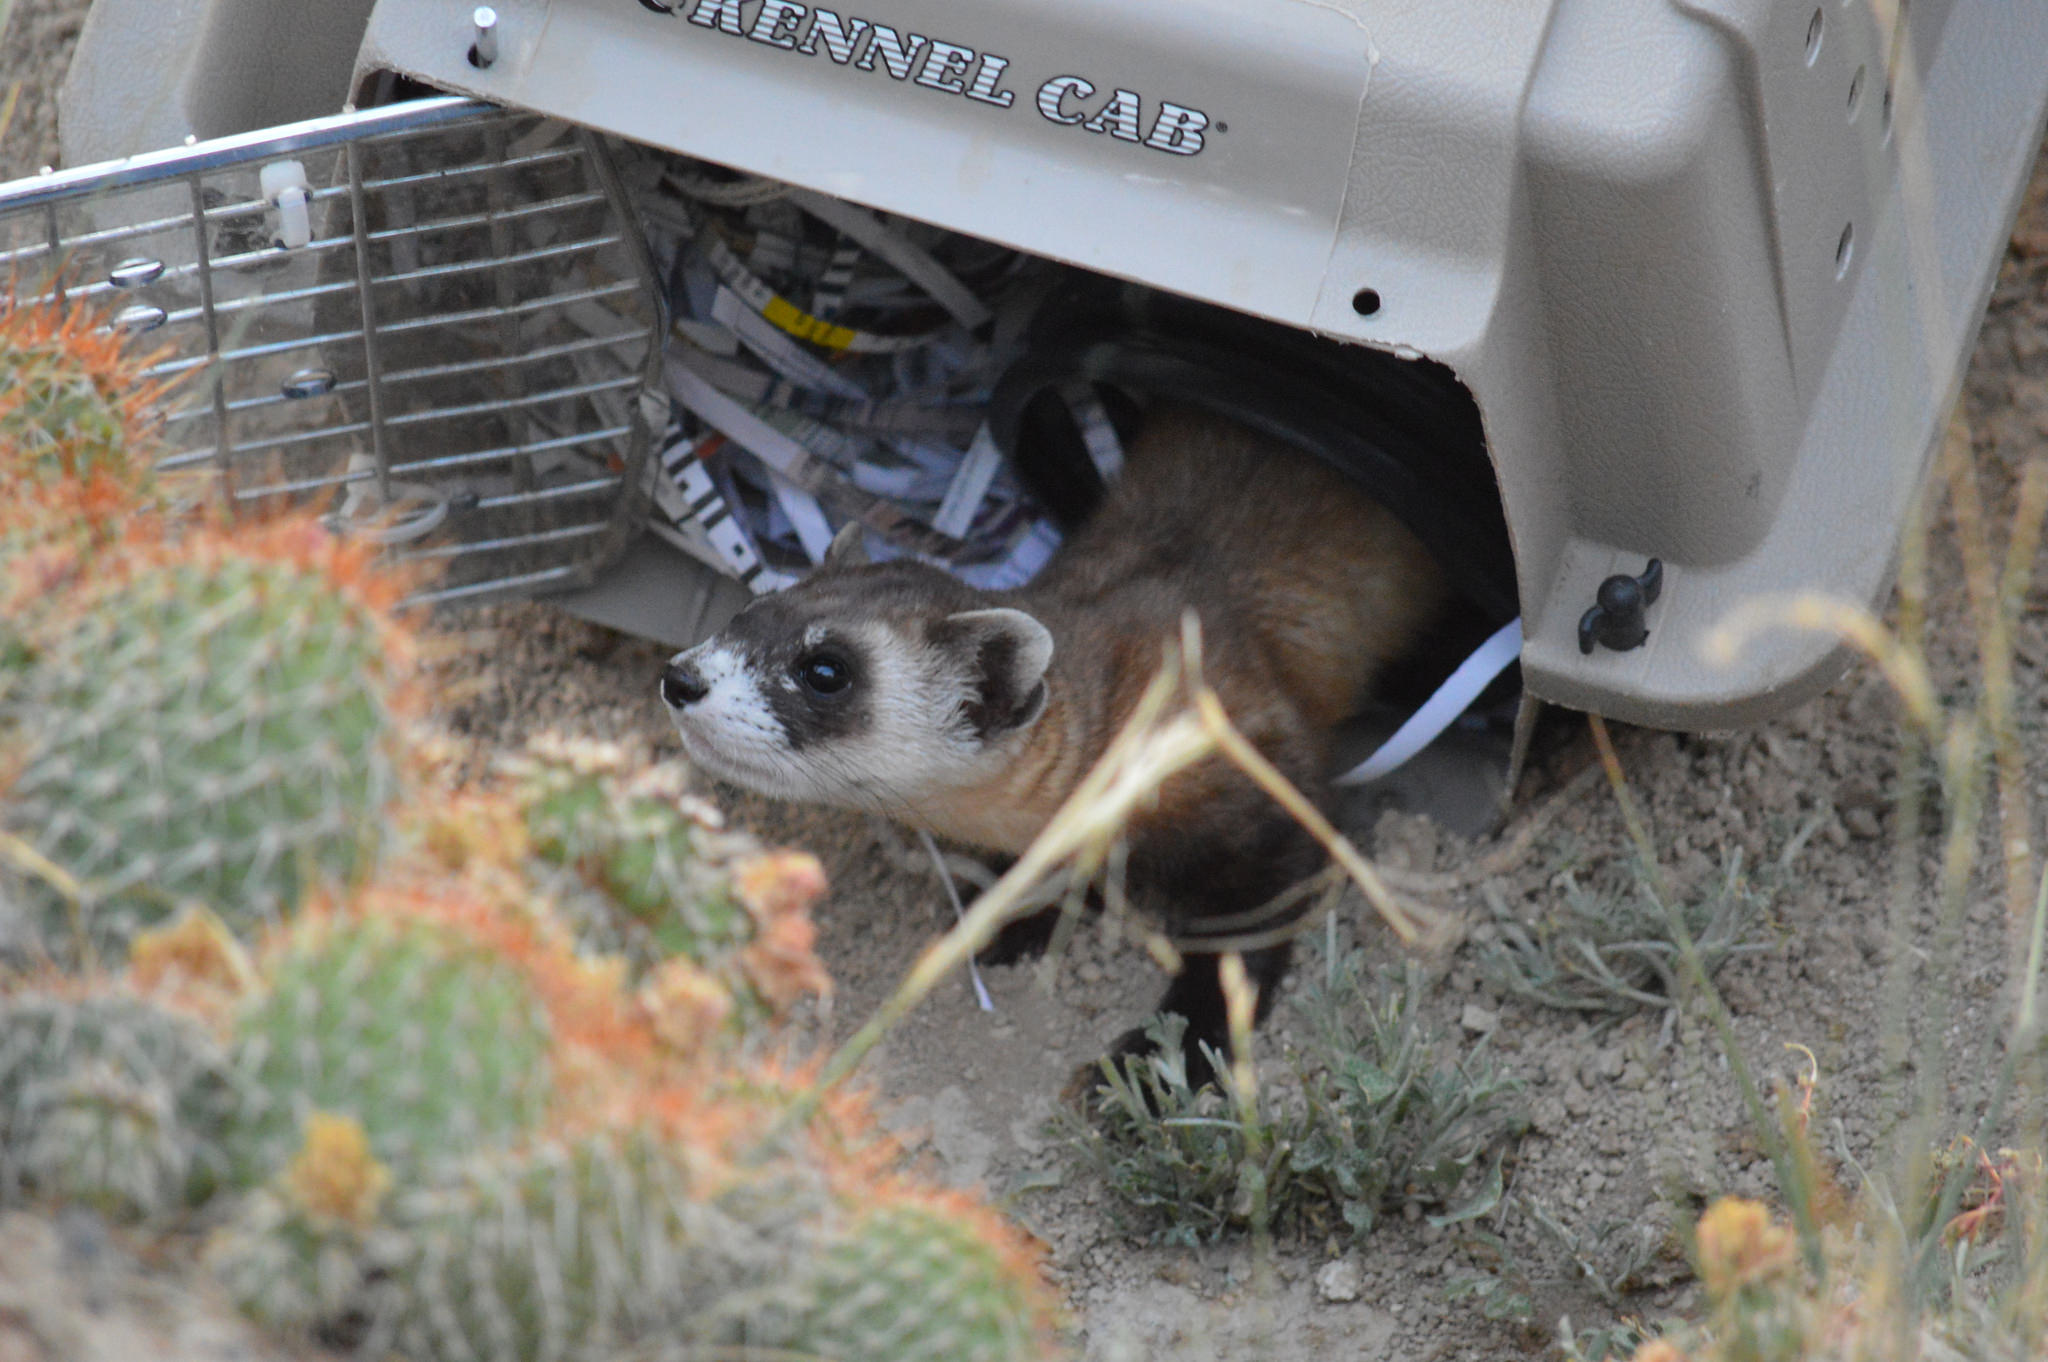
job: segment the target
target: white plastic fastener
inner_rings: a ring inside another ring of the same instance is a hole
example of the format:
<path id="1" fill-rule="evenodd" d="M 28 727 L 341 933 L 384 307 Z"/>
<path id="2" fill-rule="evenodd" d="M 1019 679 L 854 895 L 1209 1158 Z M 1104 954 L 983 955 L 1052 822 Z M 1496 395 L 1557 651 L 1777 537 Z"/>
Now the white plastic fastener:
<path id="1" fill-rule="evenodd" d="M 277 239 L 287 249 L 303 247 L 312 240 L 310 217 L 310 188 L 303 162 L 296 160 L 283 160 L 266 164 L 261 168 L 259 180 L 261 192 L 279 211 Z"/>

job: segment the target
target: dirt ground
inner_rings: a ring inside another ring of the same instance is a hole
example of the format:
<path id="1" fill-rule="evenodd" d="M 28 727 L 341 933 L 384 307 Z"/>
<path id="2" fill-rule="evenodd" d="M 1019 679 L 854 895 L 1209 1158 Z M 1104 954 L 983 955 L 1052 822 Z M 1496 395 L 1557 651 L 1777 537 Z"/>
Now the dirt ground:
<path id="1" fill-rule="evenodd" d="M 1463 944 L 1429 959 L 1431 1019 L 1452 1037 L 1489 1030 L 1492 1056 L 1523 1083 L 1534 1127 L 1513 1162 L 1504 1212 L 1486 1223 L 1508 1245 L 1505 1264 L 1420 1217 L 1392 1219 L 1361 1247 L 1282 1241 L 1265 1284 L 1242 1243 L 1195 1251 L 1148 1247 L 1119 1231 L 1099 1186 L 1068 1171 L 1043 1129 L 1062 1081 L 1147 1006 L 1160 984 L 1150 963 L 1084 930 L 1047 985 L 1029 965 L 985 970 L 996 1011 L 978 1012 L 965 980 L 941 990 L 891 1037 L 866 1072 L 942 1178 L 987 1186 L 1048 1248 L 1051 1273 L 1076 1312 L 1087 1358 L 1490 1359 L 1530 1355 L 1568 1318 L 1578 1329 L 1685 1308 L 1692 1288 L 1676 1232 L 1715 1193 L 1773 1196 L 1773 1173 L 1748 1128 L 1725 1061 L 1703 1023 L 1650 1012 L 1604 1026 L 1502 995 L 1477 967 L 1493 901 L 1531 919 L 1561 894 L 1567 873 L 1586 884 L 1621 884 L 1629 876 L 1624 828 L 1604 783 L 1572 779 L 1592 758 L 1582 730 L 1568 730 L 1529 774 L 1505 829 L 1545 819 L 1525 856 L 1493 878 L 1430 900 L 1468 926 Z M 1623 761 L 1674 883 L 1703 886 L 1736 854 L 1765 907 L 1756 951 L 1719 975 L 1745 1053 L 1763 1075 L 1791 1075 L 1805 1065 L 1787 1046 L 1807 1046 L 1819 1065 L 1817 1116 L 1830 1146 L 1862 1160 L 1878 1149 L 1893 1081 L 1880 1056 L 1899 737 L 1895 708 L 1881 680 L 1859 667 L 1819 699 L 1754 731 L 1726 736 L 1618 733 Z M 541 729 L 626 741 L 651 758 L 675 758 L 676 745 L 653 692 L 662 651 L 535 605 L 490 609 L 467 621 L 468 650 L 448 668 L 447 729 L 483 763 Z M 771 839 L 810 847 L 826 861 L 834 889 L 821 911 L 822 948 L 839 990 L 821 1029 L 842 1035 L 867 1014 L 952 914 L 916 842 L 876 820 L 791 810 L 712 789 L 736 817 Z M 2038 165 L 1968 376 L 1961 408 L 1994 520 L 2029 460 L 2048 457 L 2048 157 Z M 2005 1010 L 2006 934 L 1998 884 L 1980 870 L 1964 925 L 1958 1010 L 1946 1038 L 1957 1125 L 1969 1124 Z M 20 0 L 0 47 L 0 84 L 21 78 L 26 90 L 0 153 L 0 179 L 53 159 L 54 86 L 84 7 L 78 0 Z M 1932 663 L 1943 691 L 1961 694 L 1973 672 L 1966 595 L 1946 518 L 1936 525 L 1931 566 Z M 2048 805 L 2048 614 L 2037 586 L 2019 632 L 2020 714 L 2036 808 Z M 1398 811 L 1349 829 L 1389 863 L 1417 870 L 1457 870 L 1488 849 Z M 1483 1271 L 1511 1274 L 1534 1298 L 1529 1321 L 1493 1320 L 1446 1288 Z M 1345 904 L 1338 936 L 1385 960 L 1396 953 L 1359 900 Z M 1298 1017 L 1284 1005 L 1259 1040 L 1264 1063 L 1298 1040 Z M 1916 941 L 1934 933 L 1931 892 L 1910 904 Z"/>

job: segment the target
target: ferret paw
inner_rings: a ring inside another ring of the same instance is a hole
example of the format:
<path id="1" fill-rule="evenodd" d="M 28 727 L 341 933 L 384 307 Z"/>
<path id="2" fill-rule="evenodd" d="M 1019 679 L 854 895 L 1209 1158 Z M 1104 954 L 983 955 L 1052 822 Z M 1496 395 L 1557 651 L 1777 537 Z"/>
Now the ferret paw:
<path id="1" fill-rule="evenodd" d="M 1103 1058 L 1078 1067 L 1061 1090 L 1061 1100 L 1091 1116 L 1099 1113 L 1105 1101 L 1124 1101 L 1117 1088 L 1136 1096 L 1153 1116 L 1159 1116 L 1162 1093 L 1179 1090 L 1191 1094 L 1215 1082 L 1216 1075 L 1209 1048 L 1194 1040 L 1181 1041 L 1185 1031 L 1178 1018 L 1168 1014 L 1120 1035 Z M 1104 1067 L 1113 1066 L 1123 1079 L 1121 1085 L 1112 1081 Z"/>

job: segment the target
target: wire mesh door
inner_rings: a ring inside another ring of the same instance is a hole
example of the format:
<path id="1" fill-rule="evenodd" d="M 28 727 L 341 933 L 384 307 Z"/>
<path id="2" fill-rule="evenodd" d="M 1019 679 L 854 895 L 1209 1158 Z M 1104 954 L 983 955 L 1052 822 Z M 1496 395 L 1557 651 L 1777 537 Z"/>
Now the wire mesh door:
<path id="1" fill-rule="evenodd" d="M 235 508 L 312 507 L 338 532 L 374 535 L 395 559 L 436 565 L 418 599 L 488 598 L 584 584 L 638 532 L 651 438 L 667 421 L 659 371 L 664 318 L 645 245 L 600 139 L 569 124 L 460 99 L 438 98 L 313 121 L 0 186 L 0 278 L 18 300 L 86 300 L 155 354 L 148 373 L 172 381 L 165 407 L 166 469 L 207 469 Z"/>

